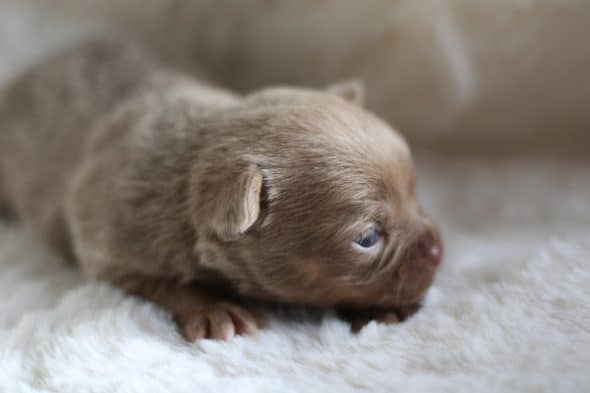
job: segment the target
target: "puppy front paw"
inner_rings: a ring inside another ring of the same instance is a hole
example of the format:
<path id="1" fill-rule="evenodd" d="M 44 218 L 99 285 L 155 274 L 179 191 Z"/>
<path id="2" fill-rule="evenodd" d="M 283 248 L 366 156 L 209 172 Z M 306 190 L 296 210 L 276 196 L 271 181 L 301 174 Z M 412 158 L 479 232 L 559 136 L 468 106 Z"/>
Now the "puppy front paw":
<path id="1" fill-rule="evenodd" d="M 352 332 L 357 333 L 371 321 L 375 321 L 386 324 L 395 324 L 403 321 L 418 311 L 421 305 L 412 305 L 391 309 L 375 309 L 353 310 L 340 310 L 339 315 L 345 320 L 349 321 Z"/>
<path id="2" fill-rule="evenodd" d="M 253 334 L 260 328 L 264 327 L 265 323 L 264 318 L 256 312 L 235 304 L 227 302 L 220 302 L 207 305 L 183 318 L 177 319 L 178 326 L 182 334 L 188 341 L 192 342 L 196 340 L 206 338 L 213 339 L 228 340 L 236 335 Z"/>

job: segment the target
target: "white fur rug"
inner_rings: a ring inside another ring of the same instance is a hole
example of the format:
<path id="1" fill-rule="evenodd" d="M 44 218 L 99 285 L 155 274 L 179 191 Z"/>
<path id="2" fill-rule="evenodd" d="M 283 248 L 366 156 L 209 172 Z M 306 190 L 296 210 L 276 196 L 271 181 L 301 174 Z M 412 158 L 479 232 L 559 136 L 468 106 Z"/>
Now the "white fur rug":
<path id="1" fill-rule="evenodd" d="M 227 343 L 208 341 L 187 345 L 175 331 L 169 316 L 149 304 L 123 296 L 119 291 L 106 285 L 84 282 L 75 270 L 65 266 L 19 228 L 0 224 L 0 392 L 54 391 L 59 392 L 343 392 L 364 390 L 398 392 L 481 392 L 520 391 L 581 392 L 590 389 L 590 224 L 590 176 L 585 165 L 523 162 L 496 164 L 468 161 L 451 164 L 422 158 L 422 192 L 428 205 L 444 225 L 448 250 L 445 265 L 423 311 L 402 325 L 388 326 L 372 323 L 357 335 L 350 334 L 347 325 L 331 316 L 318 323 L 304 317 L 297 320 L 273 317 L 269 327 L 253 337 L 241 337 Z"/>
<path id="2" fill-rule="evenodd" d="M 420 167 L 420 192 L 427 208 L 442 225 L 447 249 L 446 261 L 423 311 L 405 323 L 391 327 L 372 323 L 358 335 L 350 334 L 347 326 L 330 315 L 318 323 L 303 315 L 296 320 L 271 315 L 271 325 L 254 337 L 241 337 L 227 343 L 207 341 L 189 345 L 176 333 L 168 315 L 151 305 L 125 296 L 106 284 L 86 283 L 72 267 L 66 267 L 18 226 L 0 222 L 0 392 L 341 392 L 358 391 L 417 392 L 585 392 L 590 388 L 590 164 L 532 159 L 506 159 L 500 162 L 472 159 L 417 157 Z M 89 15 L 81 25 L 57 16 L 46 17 L 50 9 L 72 1 L 0 0 L 0 84 L 45 53 L 99 30 Z"/>

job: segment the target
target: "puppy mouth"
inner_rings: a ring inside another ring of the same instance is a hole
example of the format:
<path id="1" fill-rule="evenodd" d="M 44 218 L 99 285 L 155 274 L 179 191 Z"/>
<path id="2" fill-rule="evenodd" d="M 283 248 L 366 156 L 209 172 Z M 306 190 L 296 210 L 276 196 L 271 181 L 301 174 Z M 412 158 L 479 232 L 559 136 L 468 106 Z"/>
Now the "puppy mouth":
<path id="1" fill-rule="evenodd" d="M 420 301 L 433 283 L 436 272 L 442 261 L 442 245 L 439 240 L 435 245 L 426 250 L 420 245 L 416 246 L 416 242 L 409 242 L 413 246 L 401 247 L 392 255 L 392 264 L 394 268 L 390 275 L 392 281 L 390 285 L 393 285 L 393 291 L 390 295 L 389 299 L 400 305 L 414 304 Z"/>
<path id="2" fill-rule="evenodd" d="M 433 259 L 425 258 L 421 258 L 419 259 L 412 259 L 406 262 L 397 277 L 398 281 L 398 293 L 399 299 L 414 298 L 421 298 L 432 284 L 438 267 L 440 263 L 440 258 Z"/>

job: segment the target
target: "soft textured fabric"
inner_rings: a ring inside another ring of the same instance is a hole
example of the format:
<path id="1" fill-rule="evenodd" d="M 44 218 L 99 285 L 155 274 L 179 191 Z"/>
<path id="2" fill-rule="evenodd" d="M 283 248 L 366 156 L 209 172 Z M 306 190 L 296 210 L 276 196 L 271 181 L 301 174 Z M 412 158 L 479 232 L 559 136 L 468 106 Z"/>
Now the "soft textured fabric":
<path id="1" fill-rule="evenodd" d="M 0 225 L 0 391 L 111 392 L 219 392 L 260 392 L 355 391 L 430 392 L 519 391 L 584 392 L 590 385 L 588 366 L 590 362 L 590 205 L 590 176 L 583 166 L 515 162 L 496 164 L 469 161 L 451 164 L 422 158 L 420 193 L 442 223 L 447 245 L 447 258 L 423 310 L 405 323 L 392 326 L 371 323 L 358 335 L 351 334 L 346 324 L 330 315 L 318 321 L 308 316 L 272 315 L 269 327 L 253 337 L 240 337 L 229 342 L 203 341 L 189 346 L 176 332 L 169 316 L 148 303 L 127 297 L 107 284 L 85 283 L 73 267 L 65 266 L 18 226 Z"/>
<path id="2" fill-rule="evenodd" d="M 389 326 L 372 323 L 356 336 L 350 333 L 347 325 L 329 314 L 319 321 L 305 315 L 270 315 L 270 326 L 253 337 L 240 337 L 227 343 L 208 341 L 188 345 L 181 338 L 167 314 L 148 303 L 126 296 L 107 284 L 85 282 L 73 266 L 67 266 L 18 225 L 0 222 L 0 392 L 311 392 L 381 391 L 386 392 L 582 392 L 590 390 L 590 174 L 588 162 L 553 161 L 539 158 L 509 158 L 493 161 L 455 156 L 441 158 L 419 155 L 419 192 L 426 207 L 441 224 L 446 246 L 446 259 L 423 310 L 405 323 Z M 155 15 L 167 0 L 136 3 L 130 0 L 116 2 L 124 9 L 137 10 L 137 16 L 115 13 L 113 2 L 1 0 L 0 5 L 0 85 L 45 54 L 105 30 L 105 20 L 121 29 L 137 27 L 136 35 L 149 34 L 149 23 L 139 24 L 142 15 Z M 512 7 L 523 12 L 530 8 L 545 13 L 549 7 L 570 7 L 576 1 L 544 1 L 538 8 L 528 1 L 514 1 Z M 189 50 L 192 40 L 177 38 L 167 50 L 171 53 L 184 44 Z M 175 11 L 185 23 L 185 30 L 189 22 L 181 7 Z M 510 133 L 521 131 L 517 128 L 502 131 L 508 145 Z M 215 46 L 215 34 L 211 31 L 210 45 Z M 159 32 L 161 38 L 176 31 Z"/>

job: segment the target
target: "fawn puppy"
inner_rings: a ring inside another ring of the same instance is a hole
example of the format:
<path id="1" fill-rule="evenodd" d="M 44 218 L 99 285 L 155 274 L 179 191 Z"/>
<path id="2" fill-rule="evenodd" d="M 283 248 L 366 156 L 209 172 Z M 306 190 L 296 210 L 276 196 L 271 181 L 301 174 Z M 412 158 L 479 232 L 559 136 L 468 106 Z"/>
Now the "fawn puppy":
<path id="1" fill-rule="evenodd" d="M 362 88 L 356 83 L 337 84 L 324 91 L 276 86 L 241 96 L 192 77 L 166 69 L 134 44 L 105 41 L 84 44 L 34 67 L 0 94 L 0 207 L 16 215 L 44 241 L 78 264 L 86 277 L 107 280 L 127 292 L 149 300 L 171 312 L 182 334 L 189 340 L 201 338 L 229 338 L 236 334 L 251 333 L 264 324 L 259 315 L 241 300 L 248 299 L 343 309 L 352 320 L 355 330 L 371 319 L 394 322 L 415 311 L 431 282 L 443 254 L 439 233 L 416 201 L 414 170 L 410 150 L 400 135 L 382 121 L 362 108 Z"/>

